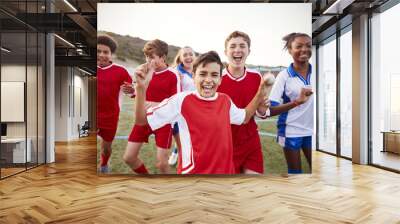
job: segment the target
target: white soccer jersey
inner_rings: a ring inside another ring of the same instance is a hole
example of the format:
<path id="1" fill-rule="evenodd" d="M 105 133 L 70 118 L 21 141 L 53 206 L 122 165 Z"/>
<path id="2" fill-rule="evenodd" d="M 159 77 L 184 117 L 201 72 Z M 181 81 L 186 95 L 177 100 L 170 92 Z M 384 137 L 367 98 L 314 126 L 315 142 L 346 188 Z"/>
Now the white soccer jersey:
<path id="1" fill-rule="evenodd" d="M 147 119 L 150 126 L 153 130 L 157 129 L 171 123 L 178 123 L 182 149 L 179 153 L 179 159 L 177 172 L 184 174 L 234 174 L 233 153 L 233 148 L 231 128 L 231 124 L 241 125 L 245 118 L 245 110 L 237 108 L 228 95 L 221 93 L 217 93 L 213 98 L 203 98 L 196 92 L 181 92 L 162 102 L 157 106 L 148 110 Z"/>
<path id="2" fill-rule="evenodd" d="M 182 63 L 176 67 L 176 69 L 179 73 L 181 78 L 181 86 L 182 91 L 196 91 L 195 85 L 192 76 L 192 74 L 185 70 Z"/>
<path id="3" fill-rule="evenodd" d="M 279 115 L 278 122 L 278 136 L 287 137 L 300 137 L 313 135 L 314 119 L 314 94 L 305 103 Z M 270 94 L 271 106 L 275 106 L 293 101 L 299 97 L 302 88 L 307 86 L 310 87 L 313 76 L 311 76 L 311 66 L 310 64 L 306 80 L 293 69 L 293 63 L 287 69 L 280 72 L 277 77 Z"/>
<path id="4" fill-rule="evenodd" d="M 195 91 L 196 89 L 194 82 L 194 80 L 187 75 L 182 73 L 181 78 L 182 91 Z"/>

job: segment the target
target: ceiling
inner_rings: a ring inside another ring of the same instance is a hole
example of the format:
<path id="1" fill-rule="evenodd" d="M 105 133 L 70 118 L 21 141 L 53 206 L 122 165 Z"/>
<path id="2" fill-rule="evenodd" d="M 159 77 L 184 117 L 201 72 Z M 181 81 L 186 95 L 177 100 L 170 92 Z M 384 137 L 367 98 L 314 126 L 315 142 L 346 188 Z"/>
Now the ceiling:
<path id="1" fill-rule="evenodd" d="M 52 32 L 56 33 L 60 38 L 55 38 L 56 65 L 72 65 L 79 66 L 95 73 L 96 43 L 97 15 L 97 3 L 136 2 L 189 2 L 191 1 L 129 0 L 47 0 L 0 0 L 0 22 L 2 33 L 2 46 L 6 46 L 13 49 L 21 54 L 26 55 L 25 48 L 25 38 L 23 38 L 25 31 Z M 318 41 L 330 35 L 335 30 L 339 20 L 346 21 L 346 17 L 351 24 L 351 18 L 367 10 L 371 10 L 388 1 L 388 0 L 296 0 L 289 1 L 279 0 L 255 0 L 249 1 L 233 0 L 232 2 L 273 3 L 312 3 L 312 30 L 313 40 Z M 34 44 L 28 44 L 28 54 L 33 50 Z M 347 22 L 341 22 L 341 26 L 345 26 Z M 211 0 L 201 2 L 216 2 Z"/>

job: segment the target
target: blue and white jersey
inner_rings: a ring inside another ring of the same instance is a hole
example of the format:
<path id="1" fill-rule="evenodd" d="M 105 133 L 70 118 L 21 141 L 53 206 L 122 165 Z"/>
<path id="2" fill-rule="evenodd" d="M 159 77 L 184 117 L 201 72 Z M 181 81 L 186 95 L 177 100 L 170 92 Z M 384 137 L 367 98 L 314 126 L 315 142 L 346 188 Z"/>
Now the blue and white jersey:
<path id="1" fill-rule="evenodd" d="M 196 90 L 192 76 L 193 75 L 184 69 L 182 64 L 179 64 L 176 68 L 181 75 L 181 86 L 182 91 L 194 91 Z"/>
<path id="2" fill-rule="evenodd" d="M 278 132 L 278 136 L 287 137 L 301 137 L 313 135 L 314 119 L 314 96 L 312 95 L 305 103 L 294 108 L 293 108 L 287 112 L 280 114 L 277 122 Z M 293 101 L 299 97 L 302 87 L 311 86 L 311 73 L 312 69 L 310 64 L 308 70 L 307 79 L 305 79 L 295 71 L 292 63 L 287 69 L 280 72 L 277 77 L 270 94 L 271 106 L 275 106 Z"/>

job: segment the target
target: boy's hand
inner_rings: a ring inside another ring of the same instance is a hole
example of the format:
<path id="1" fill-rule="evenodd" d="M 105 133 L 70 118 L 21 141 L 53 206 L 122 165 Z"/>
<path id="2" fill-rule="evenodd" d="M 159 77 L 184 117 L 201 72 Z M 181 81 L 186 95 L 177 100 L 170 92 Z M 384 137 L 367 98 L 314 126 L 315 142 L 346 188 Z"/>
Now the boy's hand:
<path id="1" fill-rule="evenodd" d="M 310 97 L 313 93 L 312 89 L 308 88 L 302 88 L 300 94 L 300 96 L 295 100 L 300 104 L 302 104 L 306 102 Z"/>
<path id="2" fill-rule="evenodd" d="M 275 78 L 273 74 L 267 74 L 263 76 L 260 82 L 259 91 L 260 91 L 260 95 L 263 99 L 264 103 L 265 102 L 268 100 L 269 96 L 270 93 L 273 85 L 275 81 Z"/>
<path id="3" fill-rule="evenodd" d="M 146 63 L 141 65 L 136 69 L 135 73 L 136 85 L 139 88 L 146 88 L 148 85 L 152 77 L 154 70 L 153 66 L 149 66 L 149 65 L 150 64 Z"/>
<path id="4" fill-rule="evenodd" d="M 269 101 L 268 97 L 265 97 L 263 101 L 258 105 L 257 112 L 260 115 L 257 115 L 263 117 L 263 116 L 267 117 L 265 115 L 270 106 L 270 99 Z"/>
<path id="5" fill-rule="evenodd" d="M 264 75 L 263 78 L 264 81 L 266 94 L 267 98 L 269 98 L 270 93 L 272 89 L 273 85 L 275 81 L 275 76 L 273 74 L 269 73 L 268 73 Z"/>
<path id="6" fill-rule="evenodd" d="M 134 95 L 135 92 L 132 84 L 128 82 L 124 82 L 123 86 L 122 84 L 121 87 L 121 88 L 124 94 L 133 95 Z"/>

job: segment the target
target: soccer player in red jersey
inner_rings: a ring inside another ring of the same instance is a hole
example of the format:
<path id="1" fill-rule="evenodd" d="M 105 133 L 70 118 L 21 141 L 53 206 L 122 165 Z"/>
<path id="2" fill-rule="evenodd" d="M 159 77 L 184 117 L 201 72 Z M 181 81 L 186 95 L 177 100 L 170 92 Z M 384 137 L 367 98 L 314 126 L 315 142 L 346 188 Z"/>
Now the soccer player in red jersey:
<path id="1" fill-rule="evenodd" d="M 178 174 L 234 174 L 235 172 L 233 161 L 233 147 L 231 129 L 231 124 L 240 124 L 248 122 L 255 112 L 259 104 L 263 102 L 265 94 L 262 81 L 258 90 L 254 97 L 245 109 L 238 109 L 227 94 L 215 92 L 221 82 L 222 63 L 217 53 L 213 51 L 198 56 L 193 65 L 193 77 L 196 88 L 196 91 L 187 91 L 179 93 L 165 100 L 155 107 L 150 108 L 146 114 L 144 110 L 144 102 L 146 87 L 146 78 L 151 72 L 147 71 L 149 66 L 145 64 L 142 69 L 138 69 L 135 73 L 137 82 L 136 91 L 136 124 L 148 124 L 152 130 L 156 130 L 162 127 L 166 124 L 177 122 L 179 127 L 182 147 L 182 149 L 179 153 L 178 166 L 177 170 Z"/>
<path id="2" fill-rule="evenodd" d="M 116 133 L 119 116 L 120 107 L 119 106 L 119 101 L 121 86 L 125 83 L 130 83 L 133 81 L 125 68 L 112 62 L 112 54 L 116 51 L 117 45 L 115 41 L 110 37 L 106 35 L 100 35 L 97 39 L 98 43 L 97 44 L 97 124 L 98 134 L 101 138 L 100 172 L 105 173 L 109 172 L 108 163 L 112 150 L 111 146 Z"/>
<path id="3" fill-rule="evenodd" d="M 218 89 L 218 92 L 224 93 L 230 96 L 234 104 L 241 108 L 245 108 L 251 101 L 256 94 L 262 80 L 262 76 L 258 71 L 249 69 L 245 67 L 245 63 L 250 51 L 251 40 L 247 34 L 239 31 L 234 31 L 225 39 L 225 53 L 228 59 L 229 64 L 222 74 L 222 82 Z M 231 124 L 234 147 L 233 152 L 235 168 L 236 173 L 256 174 L 260 174 L 264 172 L 262 149 L 256 123 L 253 116 L 252 116 L 247 124 Z M 267 118 L 267 108 L 261 106 L 257 114 L 260 118 Z"/>
<path id="4" fill-rule="evenodd" d="M 168 45 L 163 41 L 156 39 L 146 43 L 143 50 L 147 63 L 151 65 L 152 70 L 151 79 L 148 84 L 145 99 L 147 105 L 155 106 L 165 99 L 179 92 L 181 88 L 179 74 L 173 69 L 168 67 L 166 63 L 166 59 L 168 52 Z M 149 125 L 142 125 L 135 123 L 135 124 L 129 137 L 127 146 L 123 158 L 126 164 L 135 172 L 139 174 L 148 174 L 147 168 L 139 157 L 139 152 L 143 142 L 148 142 L 148 138 L 153 132 L 155 135 L 155 140 L 157 148 L 157 163 L 156 165 L 162 175 L 168 173 L 169 168 L 168 161 L 168 151 L 171 146 L 172 136 L 172 128 L 171 124 L 165 124 L 154 132 Z"/>

